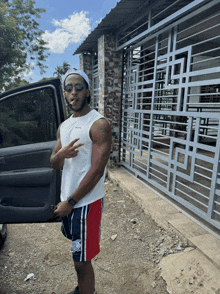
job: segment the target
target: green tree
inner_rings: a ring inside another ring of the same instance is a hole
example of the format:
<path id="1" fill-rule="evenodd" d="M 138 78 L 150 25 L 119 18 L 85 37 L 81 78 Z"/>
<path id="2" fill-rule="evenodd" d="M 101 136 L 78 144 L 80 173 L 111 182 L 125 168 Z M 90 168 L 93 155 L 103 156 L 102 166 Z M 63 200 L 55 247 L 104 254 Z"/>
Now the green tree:
<path id="1" fill-rule="evenodd" d="M 64 61 L 62 66 L 63 68 L 63 74 L 67 74 L 66 73 L 70 68 L 70 64 L 65 61 Z"/>
<path id="2" fill-rule="evenodd" d="M 47 81 L 55 78 L 52 77 L 48 78 L 45 77 L 40 80 L 38 81 Z"/>
<path id="3" fill-rule="evenodd" d="M 40 68 L 42 75 L 47 67 L 45 64 L 46 59 L 49 55 L 46 51 L 48 50 L 46 42 L 42 38 L 43 31 L 39 27 L 39 23 L 35 20 L 41 17 L 41 14 L 46 10 L 39 8 L 34 8 L 35 1 L 31 0 L 0 0 L 0 89 L 2 89 L 6 84 L 10 82 L 12 78 L 18 77 L 21 73 L 31 69 L 31 65 L 26 62 L 30 56 L 30 60 L 35 63 L 36 66 Z"/>
<path id="4" fill-rule="evenodd" d="M 24 79 L 23 79 L 20 77 L 17 78 L 16 77 L 14 81 L 9 83 L 10 84 L 5 85 L 5 90 L 9 90 L 17 87 L 29 84 L 29 82 Z"/>
<path id="5" fill-rule="evenodd" d="M 62 66 L 58 66 L 55 68 L 55 72 L 53 74 L 54 76 L 61 79 L 61 77 L 63 74 L 63 70 Z"/>
<path id="6" fill-rule="evenodd" d="M 70 64 L 65 61 L 64 60 L 63 65 L 59 66 L 57 66 L 54 73 L 52 74 L 55 76 L 61 79 L 61 76 L 64 75 L 65 75 L 65 74 L 70 68 Z"/>

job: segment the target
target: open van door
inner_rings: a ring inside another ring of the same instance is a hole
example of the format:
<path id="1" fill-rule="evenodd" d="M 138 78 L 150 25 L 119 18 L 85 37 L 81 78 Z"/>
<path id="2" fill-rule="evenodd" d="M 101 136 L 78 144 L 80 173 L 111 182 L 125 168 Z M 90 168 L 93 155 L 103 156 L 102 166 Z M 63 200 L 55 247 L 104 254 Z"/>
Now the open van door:
<path id="1" fill-rule="evenodd" d="M 50 157 L 56 142 L 56 135 L 58 126 L 66 117 L 65 105 L 62 94 L 61 84 L 59 79 L 55 79 L 47 81 L 40 82 L 17 88 L 6 92 L 0 95 L 0 223 L 16 223 L 50 221 L 55 216 L 49 205 L 54 205 L 59 202 L 60 192 L 60 170 L 55 170 L 50 167 Z"/>

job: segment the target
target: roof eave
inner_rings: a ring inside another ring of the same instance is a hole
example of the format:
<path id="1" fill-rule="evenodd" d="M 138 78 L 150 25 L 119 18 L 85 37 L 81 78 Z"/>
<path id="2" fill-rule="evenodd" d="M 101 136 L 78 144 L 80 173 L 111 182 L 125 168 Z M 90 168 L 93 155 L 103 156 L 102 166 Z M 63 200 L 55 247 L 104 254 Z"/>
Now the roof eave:
<path id="1" fill-rule="evenodd" d="M 103 34 L 112 33 L 116 34 L 117 30 L 127 17 L 131 15 L 130 12 L 132 8 L 134 9 L 138 7 L 139 8 L 144 5 L 145 7 L 149 2 L 149 0 L 121 0 L 102 20 L 98 25 L 87 37 L 82 43 L 76 50 L 73 54 L 74 55 L 84 53 L 90 53 L 94 51 L 97 51 L 97 41 Z"/>

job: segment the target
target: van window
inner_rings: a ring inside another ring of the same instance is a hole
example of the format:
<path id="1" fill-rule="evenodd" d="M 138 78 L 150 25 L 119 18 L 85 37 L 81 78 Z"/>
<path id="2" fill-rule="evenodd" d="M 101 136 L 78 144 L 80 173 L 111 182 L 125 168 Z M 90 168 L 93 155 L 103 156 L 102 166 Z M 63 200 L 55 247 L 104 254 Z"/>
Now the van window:
<path id="1" fill-rule="evenodd" d="M 54 96 L 54 90 L 50 86 L 45 88 L 35 89 L 25 92 L 21 92 L 14 95 L 4 97 L 0 102 L 0 148 L 16 146 L 51 141 L 56 140 L 56 133 L 57 127 L 55 102 L 53 98 Z"/>

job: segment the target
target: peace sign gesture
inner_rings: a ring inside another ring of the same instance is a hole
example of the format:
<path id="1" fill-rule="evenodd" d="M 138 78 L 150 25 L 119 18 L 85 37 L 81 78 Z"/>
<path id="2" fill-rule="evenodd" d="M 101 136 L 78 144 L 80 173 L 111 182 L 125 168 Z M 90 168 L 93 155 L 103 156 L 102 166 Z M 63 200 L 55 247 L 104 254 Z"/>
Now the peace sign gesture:
<path id="1" fill-rule="evenodd" d="M 60 136 L 60 128 L 58 129 L 57 138 L 57 142 L 54 149 L 50 159 L 52 168 L 57 169 L 61 168 L 64 162 L 65 158 L 72 158 L 78 155 L 79 150 L 78 148 L 84 145 L 84 143 L 80 143 L 76 144 L 76 142 L 80 140 L 80 138 L 77 138 L 73 140 L 68 144 L 62 147 Z"/>
<path id="2" fill-rule="evenodd" d="M 68 144 L 62 148 L 62 153 L 64 158 L 71 158 L 77 156 L 77 155 L 79 151 L 79 149 L 77 149 L 85 144 L 83 143 L 74 144 L 81 138 L 77 138 L 75 139 Z"/>

